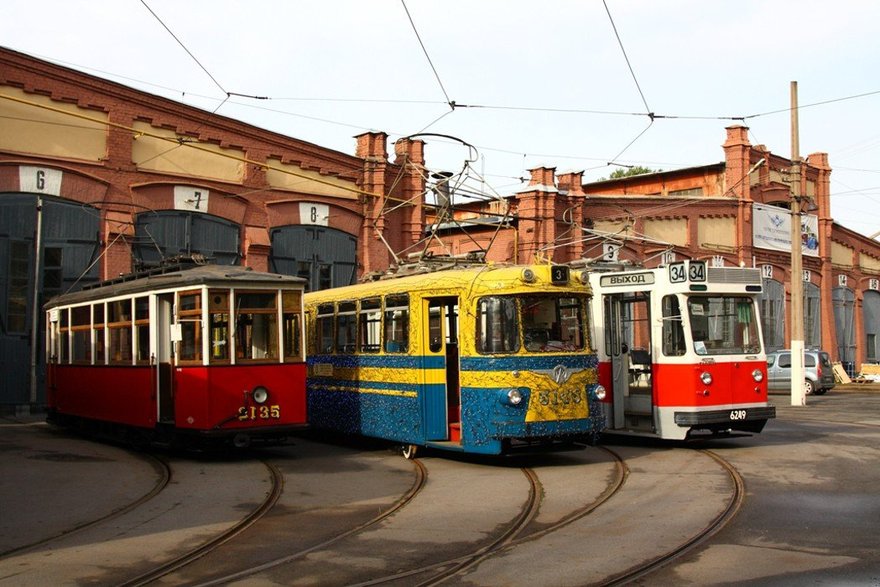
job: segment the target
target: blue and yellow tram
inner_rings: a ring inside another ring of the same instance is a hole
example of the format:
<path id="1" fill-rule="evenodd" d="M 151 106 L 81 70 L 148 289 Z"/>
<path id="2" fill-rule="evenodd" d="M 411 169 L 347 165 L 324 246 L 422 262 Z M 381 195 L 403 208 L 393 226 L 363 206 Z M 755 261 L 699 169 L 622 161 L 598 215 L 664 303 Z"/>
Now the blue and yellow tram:
<path id="1" fill-rule="evenodd" d="M 551 445 L 557 441 L 591 443 L 605 425 L 601 403 L 605 391 L 597 382 L 597 359 L 589 340 L 589 284 L 572 280 L 568 267 L 547 265 L 523 266 L 481 265 L 394 277 L 305 295 L 309 342 L 307 388 L 310 426 L 401 442 L 406 457 L 412 457 L 419 446 L 497 455 L 521 448 Z"/>

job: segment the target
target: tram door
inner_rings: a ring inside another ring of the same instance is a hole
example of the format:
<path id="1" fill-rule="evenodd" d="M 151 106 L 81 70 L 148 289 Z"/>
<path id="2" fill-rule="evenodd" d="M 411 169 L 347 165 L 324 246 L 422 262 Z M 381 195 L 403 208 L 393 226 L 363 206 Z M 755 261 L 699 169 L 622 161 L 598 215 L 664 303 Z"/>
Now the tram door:
<path id="1" fill-rule="evenodd" d="M 160 423 L 174 423 L 175 417 L 173 383 L 173 340 L 172 331 L 174 294 L 164 294 L 157 297 L 157 318 L 156 323 L 157 341 L 156 350 L 157 354 L 155 358 L 158 405 L 158 415 Z"/>
<path id="2" fill-rule="evenodd" d="M 428 315 L 426 337 L 423 369 L 422 420 L 427 440 L 444 440 L 457 436 L 451 433 L 452 428 L 458 428 L 460 419 L 458 330 L 458 297 L 453 297 L 425 298 L 423 310 Z"/>
<path id="3" fill-rule="evenodd" d="M 646 292 L 630 292 L 604 296 L 606 351 L 610 357 L 612 370 L 613 428 L 654 432 L 654 404 L 653 397 L 650 313 L 650 294 Z"/>

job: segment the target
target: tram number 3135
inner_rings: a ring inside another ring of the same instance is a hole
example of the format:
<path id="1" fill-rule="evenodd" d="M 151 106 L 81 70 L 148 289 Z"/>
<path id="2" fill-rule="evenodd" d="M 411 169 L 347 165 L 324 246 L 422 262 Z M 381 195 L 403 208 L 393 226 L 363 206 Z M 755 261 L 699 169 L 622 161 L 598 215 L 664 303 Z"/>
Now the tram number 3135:
<path id="1" fill-rule="evenodd" d="M 747 410 L 741 409 L 743 410 L 731 410 L 729 418 L 732 420 L 745 420 L 747 417 Z"/>
<path id="2" fill-rule="evenodd" d="M 255 420 L 280 419 L 281 415 L 281 410 L 279 405 L 252 406 L 248 407 L 243 406 L 239 408 L 238 415 L 238 420 L 243 421 Z"/>

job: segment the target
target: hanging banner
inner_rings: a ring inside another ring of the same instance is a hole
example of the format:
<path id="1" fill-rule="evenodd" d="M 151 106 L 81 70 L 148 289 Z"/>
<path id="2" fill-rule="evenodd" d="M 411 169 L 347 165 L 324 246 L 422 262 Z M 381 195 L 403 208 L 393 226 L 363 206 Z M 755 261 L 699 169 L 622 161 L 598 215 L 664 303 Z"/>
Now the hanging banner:
<path id="1" fill-rule="evenodd" d="M 753 204 L 753 246 L 771 250 L 790 252 L 792 247 L 791 238 L 791 212 L 784 208 L 759 204 Z M 818 219 L 817 215 L 801 214 L 801 234 L 802 254 L 818 258 Z"/>

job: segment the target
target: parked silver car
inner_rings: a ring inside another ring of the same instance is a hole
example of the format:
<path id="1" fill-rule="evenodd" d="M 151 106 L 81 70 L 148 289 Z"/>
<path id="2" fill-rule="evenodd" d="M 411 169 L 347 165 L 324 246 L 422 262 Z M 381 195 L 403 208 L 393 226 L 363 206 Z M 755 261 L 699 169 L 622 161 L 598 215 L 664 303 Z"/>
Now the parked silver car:
<path id="1" fill-rule="evenodd" d="M 823 351 L 813 350 L 805 350 L 804 354 L 805 378 L 804 385 L 806 395 L 816 394 L 821 395 L 835 386 L 835 380 L 829 354 Z M 769 391 L 778 390 L 791 390 L 791 351 L 786 349 L 767 353 L 768 373 L 768 387 Z"/>

